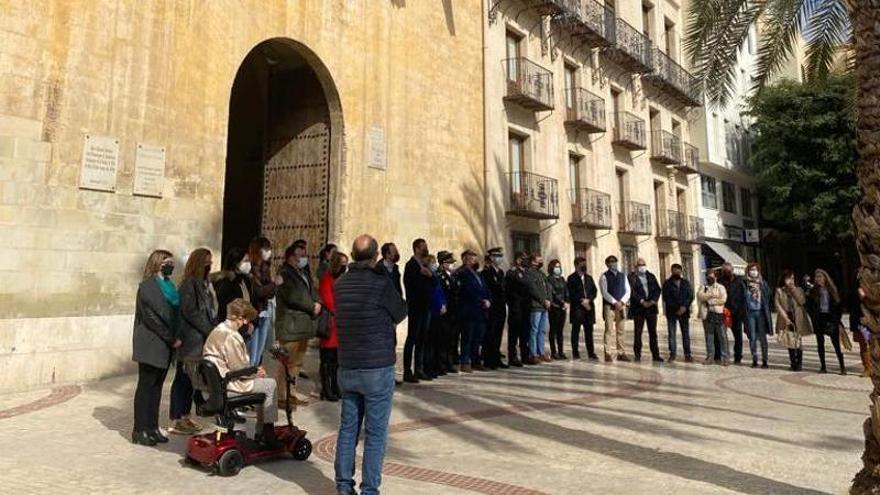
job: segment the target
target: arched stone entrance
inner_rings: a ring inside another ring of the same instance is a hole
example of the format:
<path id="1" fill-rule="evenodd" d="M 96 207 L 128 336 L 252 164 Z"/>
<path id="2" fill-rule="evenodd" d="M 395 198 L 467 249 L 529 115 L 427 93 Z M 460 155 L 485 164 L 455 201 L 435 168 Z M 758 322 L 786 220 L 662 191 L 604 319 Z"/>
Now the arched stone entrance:
<path id="1" fill-rule="evenodd" d="M 274 38 L 258 44 L 246 56 L 238 71 L 231 91 L 224 195 L 222 247 L 224 253 L 234 247 L 246 248 L 252 238 L 263 234 L 272 241 L 276 257 L 280 256 L 287 245 L 298 238 L 307 239 L 312 256 L 339 230 L 336 219 L 340 208 L 337 200 L 341 158 L 342 113 L 337 91 L 328 70 L 313 52 L 298 42 L 284 38 Z"/>

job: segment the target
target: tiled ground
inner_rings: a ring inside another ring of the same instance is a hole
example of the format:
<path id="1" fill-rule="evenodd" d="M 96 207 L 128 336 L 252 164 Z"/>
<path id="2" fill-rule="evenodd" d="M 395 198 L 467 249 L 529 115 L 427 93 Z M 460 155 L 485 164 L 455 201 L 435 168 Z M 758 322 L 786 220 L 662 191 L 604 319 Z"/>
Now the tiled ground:
<path id="1" fill-rule="evenodd" d="M 868 381 L 857 376 L 861 370 L 854 352 L 847 355 L 851 376 L 818 375 L 815 348 L 811 341 L 805 351 L 807 373 L 789 373 L 785 351 L 774 347 L 770 370 L 677 363 L 673 366 L 625 363 L 559 362 L 534 368 L 450 377 L 426 385 L 402 387 L 396 395 L 383 489 L 389 494 L 573 494 L 619 492 L 628 493 L 732 493 L 767 494 L 843 493 L 860 465 L 861 425 L 867 410 Z M 178 437 L 162 448 L 134 447 L 128 442 L 134 377 L 126 376 L 88 385 L 0 396 L 0 443 L 7 454 L 0 457 L 0 486 L 4 493 L 215 493 L 334 493 L 332 461 L 339 405 L 319 402 L 301 410 L 295 417 L 315 444 L 315 454 L 306 462 L 280 460 L 247 467 L 236 478 L 222 478 L 182 465 L 183 439 Z M 702 338 L 697 338 L 693 348 L 702 349 Z"/>

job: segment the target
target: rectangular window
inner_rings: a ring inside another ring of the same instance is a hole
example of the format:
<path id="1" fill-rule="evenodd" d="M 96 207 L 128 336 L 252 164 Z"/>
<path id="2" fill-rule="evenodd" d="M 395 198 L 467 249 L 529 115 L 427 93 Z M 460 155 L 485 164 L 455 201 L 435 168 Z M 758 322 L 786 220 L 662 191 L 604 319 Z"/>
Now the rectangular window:
<path id="1" fill-rule="evenodd" d="M 593 265 L 592 260 L 592 248 L 591 244 L 583 242 L 574 242 L 575 257 L 582 257 L 586 259 L 587 268 L 587 272 L 593 274 L 592 269 Z"/>
<path id="2" fill-rule="evenodd" d="M 737 213 L 737 205 L 736 188 L 734 184 L 722 180 L 722 191 L 723 207 L 724 211 L 731 213 Z"/>
<path id="3" fill-rule="evenodd" d="M 508 80 L 514 82 L 518 81 L 518 59 L 520 56 L 520 37 L 514 33 L 508 31 L 506 35 L 506 45 L 507 67 L 507 74 Z"/>
<path id="4" fill-rule="evenodd" d="M 576 68 L 566 64 L 565 67 L 565 98 L 566 108 L 571 109 L 575 107 L 575 94 L 574 94 L 576 86 Z"/>
<path id="5" fill-rule="evenodd" d="M 745 188 L 740 189 L 741 199 L 741 203 L 742 213 L 743 217 L 749 218 L 753 217 L 751 190 Z"/>
<path id="6" fill-rule="evenodd" d="M 539 234 L 523 232 L 512 232 L 512 241 L 514 252 L 523 251 L 530 254 L 539 253 L 540 251 L 540 238 Z"/>
<path id="7" fill-rule="evenodd" d="M 717 186 L 715 178 L 703 175 L 701 178 L 701 188 L 702 202 L 703 206 L 707 208 L 718 209 L 717 190 Z"/>
<path id="8" fill-rule="evenodd" d="M 621 268 L 624 273 L 628 274 L 635 271 L 637 258 L 638 258 L 638 247 L 633 245 L 621 245 L 621 252 L 622 257 L 621 264 Z"/>
<path id="9" fill-rule="evenodd" d="M 577 192 L 580 188 L 580 165 L 582 157 L 574 154 L 569 154 L 569 161 L 568 165 L 569 177 L 569 182 L 571 193 L 571 197 L 572 203 L 575 203 L 579 197 Z"/>
<path id="10" fill-rule="evenodd" d="M 653 25 L 653 6 L 645 3 L 643 3 L 642 8 L 643 32 L 645 36 L 649 39 L 653 41 L 654 40 Z"/>
<path id="11" fill-rule="evenodd" d="M 670 254 L 665 252 L 660 252 L 659 254 L 660 268 L 659 266 L 660 281 L 661 285 L 669 276 L 671 263 L 669 262 L 670 258 Z"/>
<path id="12" fill-rule="evenodd" d="M 511 191 L 514 193 L 520 193 L 522 189 L 522 183 L 523 179 L 522 174 L 524 170 L 524 139 L 520 136 L 513 134 L 509 134 L 509 168 L 511 179 Z"/>
<path id="13" fill-rule="evenodd" d="M 683 272 L 682 276 L 687 280 L 693 284 L 695 283 L 693 276 L 693 256 L 690 254 L 684 254 L 684 252 L 681 256 L 681 264 L 683 268 L 682 270 Z"/>

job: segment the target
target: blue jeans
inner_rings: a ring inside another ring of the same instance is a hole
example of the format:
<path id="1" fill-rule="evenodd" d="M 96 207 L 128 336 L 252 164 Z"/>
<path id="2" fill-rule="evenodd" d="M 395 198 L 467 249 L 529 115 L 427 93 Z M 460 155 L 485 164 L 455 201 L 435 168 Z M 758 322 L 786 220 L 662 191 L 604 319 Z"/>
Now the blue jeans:
<path id="1" fill-rule="evenodd" d="M 342 394 L 341 417 L 336 449 L 335 468 L 335 478 L 337 491 L 343 493 L 353 493 L 355 488 L 354 478 L 356 455 L 356 447 L 362 424 L 365 431 L 362 470 L 361 493 L 365 495 L 379 494 L 389 421 L 395 384 L 395 366 L 383 367 L 385 368 L 364 369 L 339 368 L 337 378 Z"/>
<path id="2" fill-rule="evenodd" d="M 462 322 L 460 365 L 470 365 L 471 363 L 480 364 L 480 350 L 485 331 L 485 321 L 479 316 L 466 316 Z"/>
<path id="3" fill-rule="evenodd" d="M 262 358 L 271 328 L 274 322 L 275 310 L 275 305 L 274 301 L 268 301 L 266 309 L 266 315 L 261 318 L 259 324 L 255 328 L 247 345 L 251 366 L 259 366 Z"/>
<path id="4" fill-rule="evenodd" d="M 762 357 L 763 362 L 768 361 L 768 345 L 766 320 L 764 318 L 764 314 L 761 310 L 755 311 L 750 309 L 747 313 L 746 320 L 746 325 L 748 334 L 750 351 L 755 362 L 758 359 L 757 354 L 757 347 L 759 341 L 761 345 Z"/>
<path id="5" fill-rule="evenodd" d="M 542 310 L 540 311 L 532 311 L 530 314 L 530 346 L 530 356 L 535 357 L 540 356 L 544 354 L 544 337 L 548 323 L 548 315 L 547 311 Z"/>
<path id="6" fill-rule="evenodd" d="M 677 326 L 681 327 L 683 349 L 686 357 L 691 355 L 689 332 L 689 317 L 687 314 L 680 316 L 674 314 L 670 315 L 667 315 L 668 333 L 668 345 L 669 353 L 673 356 L 677 354 L 677 344 L 676 340 Z"/>

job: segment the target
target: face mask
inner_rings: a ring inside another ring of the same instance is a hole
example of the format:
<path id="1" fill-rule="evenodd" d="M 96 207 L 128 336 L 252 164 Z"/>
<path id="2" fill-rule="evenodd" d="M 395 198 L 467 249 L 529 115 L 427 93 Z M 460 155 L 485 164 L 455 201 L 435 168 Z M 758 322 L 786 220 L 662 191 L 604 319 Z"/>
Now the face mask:
<path id="1" fill-rule="evenodd" d="M 502 263 L 503 259 L 503 257 L 501 256 L 493 256 L 492 259 L 493 263 L 497 265 L 499 265 Z"/>
<path id="2" fill-rule="evenodd" d="M 608 266 L 611 271 L 616 272 L 618 269 L 618 264 L 616 263 L 610 263 Z"/>
<path id="3" fill-rule="evenodd" d="M 395 254 L 393 257 L 393 263 L 398 263 L 400 260 L 400 256 L 399 254 Z"/>
<path id="4" fill-rule="evenodd" d="M 384 260 L 383 261 L 384 265 L 390 270 L 391 269 L 394 267 L 394 263 L 392 260 L 386 259 Z"/>
<path id="5" fill-rule="evenodd" d="M 347 271 L 347 267 L 343 266 L 335 272 L 335 276 L 338 277 L 345 273 Z"/>
<path id="6" fill-rule="evenodd" d="M 559 267 L 555 267 L 553 270 L 554 275 L 558 275 L 557 276 L 562 274 L 562 269 Z"/>
<path id="7" fill-rule="evenodd" d="M 716 281 L 716 278 L 714 277 L 710 277 L 707 279 L 708 285 L 714 285 Z"/>
<path id="8" fill-rule="evenodd" d="M 638 266 L 637 269 L 640 274 L 645 274 L 647 271 L 647 267 L 645 266 Z"/>
<path id="9" fill-rule="evenodd" d="M 672 278 L 675 280 L 677 280 L 681 279 L 681 274 L 674 273 L 673 275 L 672 273 Z"/>
<path id="10" fill-rule="evenodd" d="M 269 261 L 272 257 L 272 251 L 269 249 L 262 249 L 261 252 L 262 260 L 265 261 Z"/>
<path id="11" fill-rule="evenodd" d="M 161 265 L 160 270 L 161 274 L 165 277 L 170 277 L 172 274 L 174 270 L 174 265 L 172 264 Z"/>
<path id="12" fill-rule="evenodd" d="M 540 270 L 541 269 L 542 269 L 544 265 L 543 262 L 536 264 L 536 269 Z"/>
<path id="13" fill-rule="evenodd" d="M 757 278 L 759 274 L 757 270 L 750 270 L 749 272 L 749 276 L 752 278 Z"/>
<path id="14" fill-rule="evenodd" d="M 250 273 L 251 267 L 251 263 L 248 261 L 243 261 L 238 264 L 238 271 L 243 274 L 245 274 Z"/>
<path id="15" fill-rule="evenodd" d="M 434 272 L 436 272 L 439 268 L 439 264 L 435 263 L 433 263 L 430 265 L 430 269 Z"/>
<path id="16" fill-rule="evenodd" d="M 299 257 L 298 266 L 301 269 L 305 268 L 308 264 L 308 258 L 304 257 L 300 258 Z"/>
<path id="17" fill-rule="evenodd" d="M 586 266 L 579 266 L 577 269 L 577 271 L 581 273 L 585 273 L 586 271 Z"/>

